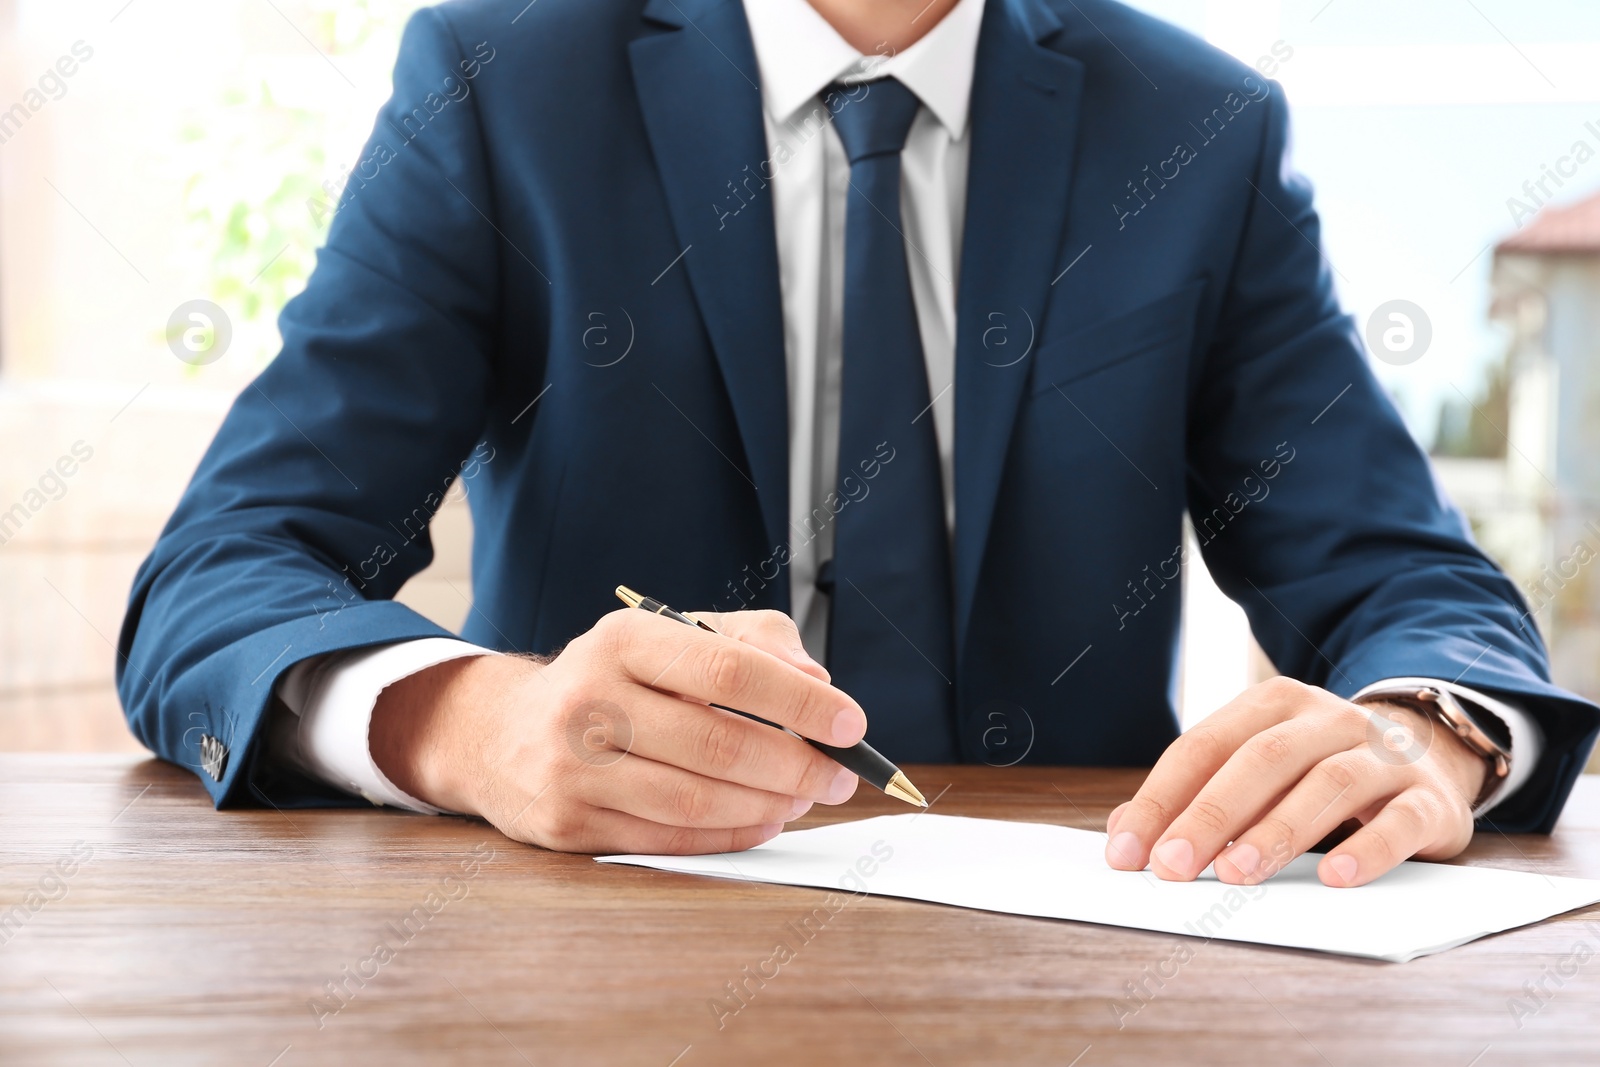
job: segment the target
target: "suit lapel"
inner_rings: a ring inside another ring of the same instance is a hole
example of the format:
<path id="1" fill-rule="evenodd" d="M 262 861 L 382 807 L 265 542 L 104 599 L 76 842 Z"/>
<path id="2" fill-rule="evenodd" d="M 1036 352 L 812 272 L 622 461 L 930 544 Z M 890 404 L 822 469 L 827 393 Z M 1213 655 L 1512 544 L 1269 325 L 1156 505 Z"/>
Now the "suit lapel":
<path id="1" fill-rule="evenodd" d="M 736 0 L 650 0 L 644 17 L 673 29 L 634 40 L 629 50 L 642 116 L 665 191 L 688 278 L 724 378 L 758 495 L 769 546 L 787 541 L 788 480 L 786 367 L 775 234 L 769 189 L 760 189 L 741 209 L 729 186 L 745 182 L 767 157 L 758 69 L 741 3 Z M 780 604 L 788 606 L 787 585 L 777 582 Z"/>
<path id="2" fill-rule="evenodd" d="M 1083 64 L 1037 43 L 1062 26 L 1046 5 L 1035 0 L 987 0 L 979 42 L 972 94 L 969 178 L 957 301 L 955 487 L 956 502 L 955 575 L 958 653 L 963 648 L 1010 437 L 1032 360 L 1025 358 L 1004 365 L 984 344 L 985 330 L 1001 320 L 1013 336 L 1031 337 L 1035 347 L 1052 281 L 1061 269 L 1066 209 L 1083 79 Z"/>
<path id="3" fill-rule="evenodd" d="M 1002 367 L 982 343 L 991 311 L 1036 334 L 1061 257 L 1083 71 L 1081 63 L 1037 43 L 1060 28 L 1060 20 L 1039 0 L 987 0 L 972 89 L 970 165 L 957 308 L 955 483 L 957 524 L 954 556 L 959 650 L 964 642 L 1011 431 L 1028 376 L 1030 359 Z M 683 253 L 682 261 L 724 376 L 771 544 L 787 540 L 788 479 L 786 374 L 780 291 L 770 191 L 764 190 L 730 218 L 729 184 L 767 157 L 758 68 L 739 0 L 649 0 L 644 17 L 669 29 L 634 40 L 629 51 L 640 107 Z"/>

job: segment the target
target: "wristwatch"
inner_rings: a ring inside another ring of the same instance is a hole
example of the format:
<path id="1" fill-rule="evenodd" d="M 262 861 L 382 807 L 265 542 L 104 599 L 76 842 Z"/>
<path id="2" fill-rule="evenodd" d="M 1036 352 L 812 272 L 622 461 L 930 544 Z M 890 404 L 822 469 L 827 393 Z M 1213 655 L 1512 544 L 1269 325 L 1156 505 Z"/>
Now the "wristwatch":
<path id="1" fill-rule="evenodd" d="M 1509 749 L 1487 733 L 1452 693 L 1432 686 L 1396 685 L 1362 693 L 1358 702 L 1381 701 L 1407 706 L 1433 721 L 1444 724 L 1458 739 L 1484 759 L 1488 767 L 1483 786 L 1472 806 L 1473 814 L 1499 787 L 1509 774 L 1511 755 Z"/>

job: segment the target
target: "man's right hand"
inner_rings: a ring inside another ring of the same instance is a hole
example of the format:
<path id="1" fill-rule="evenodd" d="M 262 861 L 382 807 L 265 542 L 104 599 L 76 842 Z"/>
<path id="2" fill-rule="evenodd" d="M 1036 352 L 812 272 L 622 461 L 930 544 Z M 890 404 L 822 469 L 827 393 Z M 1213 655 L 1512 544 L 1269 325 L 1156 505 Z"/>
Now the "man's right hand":
<path id="1" fill-rule="evenodd" d="M 510 837 L 563 851 L 678 854 L 738 851 L 768 840 L 817 802 L 839 804 L 853 795 L 858 779 L 813 747 L 774 728 L 708 705 L 738 708 L 827 744 L 847 747 L 863 739 L 867 723 L 860 705 L 828 683 L 828 672 L 804 653 L 795 623 L 778 611 L 700 613 L 722 636 L 630 608 L 609 614 L 548 662 L 520 656 L 481 656 L 448 661 L 403 679 L 384 690 L 374 709 L 368 738 L 374 761 L 397 787 L 437 807 L 485 818 Z"/>

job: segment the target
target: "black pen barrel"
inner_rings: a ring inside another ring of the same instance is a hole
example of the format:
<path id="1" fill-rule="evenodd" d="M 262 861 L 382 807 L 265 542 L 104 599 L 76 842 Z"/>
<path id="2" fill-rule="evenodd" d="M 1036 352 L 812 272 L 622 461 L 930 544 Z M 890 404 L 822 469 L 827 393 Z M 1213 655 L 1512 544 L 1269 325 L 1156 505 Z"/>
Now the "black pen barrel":
<path id="1" fill-rule="evenodd" d="M 898 771 L 895 765 L 866 742 L 862 741 L 851 747 L 836 747 L 804 737 L 807 742 L 875 788 L 883 791 Z"/>

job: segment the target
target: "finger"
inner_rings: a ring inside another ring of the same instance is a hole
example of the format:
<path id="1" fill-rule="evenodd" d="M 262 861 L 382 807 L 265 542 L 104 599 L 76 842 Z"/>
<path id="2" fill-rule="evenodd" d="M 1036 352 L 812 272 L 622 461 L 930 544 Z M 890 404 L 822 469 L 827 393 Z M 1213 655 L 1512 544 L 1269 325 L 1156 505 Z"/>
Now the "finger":
<path id="1" fill-rule="evenodd" d="M 723 634 L 756 646 L 793 665 L 824 682 L 832 680 L 829 672 L 805 651 L 796 623 L 784 613 L 773 610 L 747 610 L 724 613 L 701 611 L 687 613 L 689 617 L 704 621 Z"/>
<path id="2" fill-rule="evenodd" d="M 796 798 L 832 804 L 842 803 L 855 793 L 858 778 L 813 747 L 788 733 L 727 711 L 640 689 L 630 750 L 643 757 L 712 778 Z"/>
<path id="3" fill-rule="evenodd" d="M 1287 719 L 1318 692 L 1311 687 L 1287 678 L 1276 678 L 1252 687 L 1179 737 L 1167 748 L 1118 821 L 1116 832 L 1108 842 L 1106 857 L 1111 867 L 1127 870 L 1142 870 L 1150 859 L 1150 848 L 1220 768 L 1248 738 Z"/>
<path id="4" fill-rule="evenodd" d="M 1189 881 L 1210 865 L 1220 851 L 1253 823 L 1281 796 L 1326 758 L 1360 747 L 1366 735 L 1367 718 L 1360 709 L 1331 697 L 1326 710 L 1318 707 L 1253 735 L 1236 750 L 1160 836 L 1151 851 L 1151 867 L 1159 878 Z"/>
<path id="5" fill-rule="evenodd" d="M 619 811 L 584 806 L 558 825 L 535 828 L 528 838 L 534 843 L 557 851 L 597 854 L 686 855 L 742 851 L 775 838 L 782 830 L 782 823 L 734 828 L 693 828 L 663 825 Z"/>
<path id="6" fill-rule="evenodd" d="M 1351 887 L 1367 884 L 1414 855 L 1437 859 L 1455 855 L 1470 839 L 1472 826 L 1469 814 L 1424 787 L 1414 786 L 1393 798 L 1367 823 L 1324 857 L 1318 866 L 1318 876 L 1323 883 L 1332 887 Z"/>
<path id="7" fill-rule="evenodd" d="M 1216 858 L 1214 869 L 1219 880 L 1233 884 L 1259 884 L 1333 832 L 1348 819 L 1403 790 L 1410 776 L 1406 767 L 1376 759 L 1363 749 L 1341 752 L 1321 761 L 1254 825 L 1239 835 L 1235 843 Z"/>
<path id="8" fill-rule="evenodd" d="M 573 792 L 578 799 L 597 807 L 617 810 L 661 825 L 707 829 L 727 829 L 787 822 L 809 810 L 811 801 L 713 779 L 631 753 L 611 764 L 594 767 L 576 781 Z"/>
<path id="9" fill-rule="evenodd" d="M 739 640 L 682 625 L 646 612 L 624 609 L 610 613 L 598 628 L 622 670 L 638 683 L 707 703 L 719 704 L 756 715 L 824 743 L 842 747 L 854 746 L 866 735 L 866 717 L 859 705 L 844 693 L 771 654 Z"/>
<path id="10" fill-rule="evenodd" d="M 1119 805 L 1107 819 L 1107 857 L 1112 866 L 1127 869 L 1142 869 L 1144 864 L 1136 855 L 1122 851 L 1126 846 L 1126 838 L 1118 838 L 1116 828 L 1123 813 L 1132 801 Z"/>

